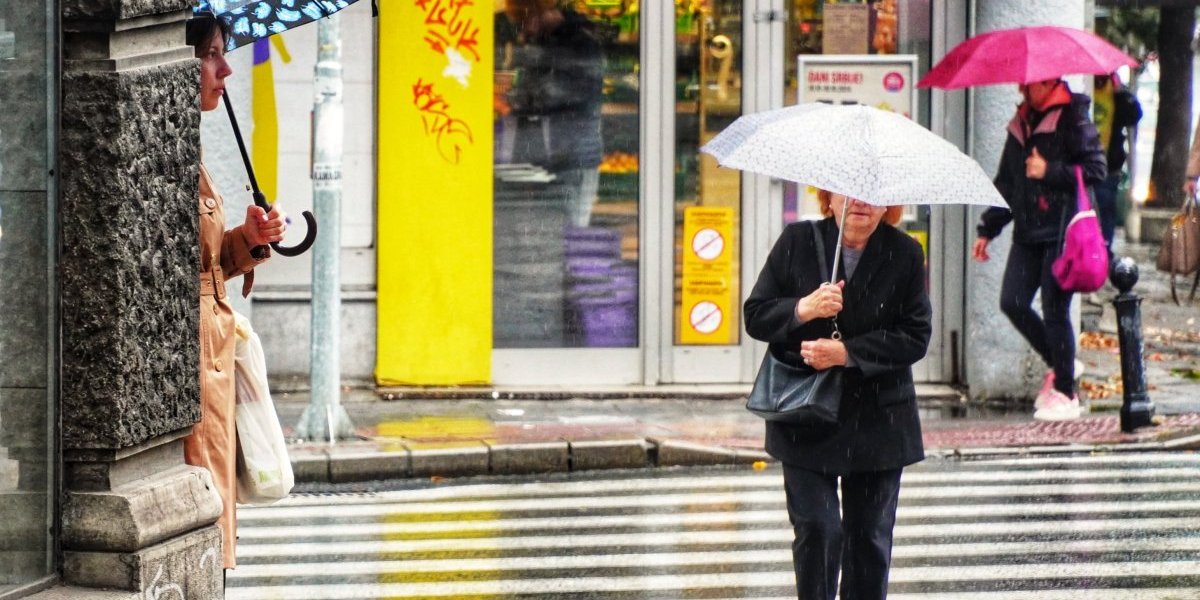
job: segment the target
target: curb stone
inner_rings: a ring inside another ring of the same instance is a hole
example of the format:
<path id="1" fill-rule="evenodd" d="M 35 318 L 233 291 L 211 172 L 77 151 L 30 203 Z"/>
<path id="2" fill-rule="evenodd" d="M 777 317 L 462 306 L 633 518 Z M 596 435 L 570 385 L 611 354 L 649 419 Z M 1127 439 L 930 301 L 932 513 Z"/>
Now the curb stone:
<path id="1" fill-rule="evenodd" d="M 612 469 L 731 465 L 747 465 L 759 462 L 774 463 L 775 459 L 763 451 L 702 444 L 690 441 L 654 438 L 490 444 L 480 441 L 478 445 L 443 448 L 409 448 L 400 451 L 335 453 L 326 449 L 298 451 L 292 460 L 296 483 L 357 483 L 394 479 L 483 475 L 519 475 L 562 472 L 579 472 Z M 986 447 L 930 448 L 925 451 L 928 458 L 976 460 L 987 458 L 1127 452 L 1200 451 L 1200 433 L 1189 433 L 1172 438 L 1144 442 Z"/>
<path id="2" fill-rule="evenodd" d="M 482 475 L 508 475 L 658 467 L 732 465 L 775 460 L 764 452 L 705 445 L 687 441 L 647 439 L 625 439 L 499 444 L 444 448 L 407 448 L 401 451 L 340 453 L 327 451 L 301 453 L 292 460 L 296 483 L 350 483 L 397 479 Z"/>

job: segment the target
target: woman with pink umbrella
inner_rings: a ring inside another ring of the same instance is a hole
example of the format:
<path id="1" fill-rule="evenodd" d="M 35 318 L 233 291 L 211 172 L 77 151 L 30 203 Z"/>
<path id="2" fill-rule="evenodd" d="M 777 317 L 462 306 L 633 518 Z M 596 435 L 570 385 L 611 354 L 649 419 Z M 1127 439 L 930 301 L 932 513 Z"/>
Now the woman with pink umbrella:
<path id="1" fill-rule="evenodd" d="M 1010 221 L 1014 224 L 1013 239 L 1000 293 L 1000 308 L 1049 367 L 1035 402 L 1035 419 L 1061 420 L 1079 417 L 1081 409 L 1074 387 L 1075 336 L 1069 313 L 1074 293 L 1062 289 L 1051 271 L 1054 260 L 1059 257 L 1064 229 L 1076 210 L 1076 166 L 1080 166 L 1087 185 L 1102 183 L 1107 173 L 1105 156 L 1095 127 L 1088 116 L 1089 97 L 1071 93 L 1065 81 L 1051 80 L 1019 86 L 1024 98 L 1010 124 L 995 183 L 1011 208 L 992 208 L 983 213 L 972 255 L 979 262 L 989 260 L 988 245 Z M 1030 306 L 1039 288 L 1041 292 L 1041 316 Z"/>
<path id="2" fill-rule="evenodd" d="M 1008 133 L 994 183 L 1010 207 L 989 209 L 982 215 L 973 249 L 974 260 L 989 261 L 988 245 L 1012 221 L 1013 239 L 1000 293 L 1000 308 L 1049 367 L 1035 401 L 1035 419 L 1062 420 L 1077 418 L 1082 410 L 1074 388 L 1075 336 L 1069 313 L 1074 293 L 1062 289 L 1051 268 L 1062 251 L 1064 231 L 1076 211 L 1077 177 L 1089 186 L 1101 183 L 1107 175 L 1106 158 L 1095 126 L 1089 118 L 1089 97 L 1073 93 L 1060 77 L 1067 74 L 1106 74 L 1136 62 L 1105 41 L 1083 30 L 1046 26 L 989 32 L 964 41 L 929 71 L 918 86 L 951 89 L 985 84 L 1016 83 L 1023 98 L 1007 128 Z M 1041 316 L 1030 306 L 1039 289 L 1041 293 Z"/>

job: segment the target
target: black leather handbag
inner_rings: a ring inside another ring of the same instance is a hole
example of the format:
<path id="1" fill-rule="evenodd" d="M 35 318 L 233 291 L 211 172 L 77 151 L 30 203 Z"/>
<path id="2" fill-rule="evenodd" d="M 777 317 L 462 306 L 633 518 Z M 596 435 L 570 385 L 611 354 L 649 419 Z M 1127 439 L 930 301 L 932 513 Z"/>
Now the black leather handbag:
<path id="1" fill-rule="evenodd" d="M 780 360 L 768 349 L 759 370 L 746 404 L 746 409 L 767 420 L 807 426 L 832 426 L 837 424 L 839 407 L 843 390 L 843 367 L 835 367 L 820 371 L 806 367 L 798 367 Z M 821 236 L 815 222 L 812 222 L 814 242 L 823 282 L 829 279 Z M 833 339 L 842 339 L 835 320 Z"/>

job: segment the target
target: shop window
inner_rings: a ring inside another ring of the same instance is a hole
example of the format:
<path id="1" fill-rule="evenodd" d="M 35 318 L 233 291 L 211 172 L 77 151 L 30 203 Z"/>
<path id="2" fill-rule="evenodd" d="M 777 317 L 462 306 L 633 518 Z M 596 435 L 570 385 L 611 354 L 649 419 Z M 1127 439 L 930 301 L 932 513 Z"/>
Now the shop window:
<path id="1" fill-rule="evenodd" d="M 53 507 L 55 486 L 54 383 L 53 347 L 51 230 L 54 200 L 49 175 L 51 150 L 49 140 L 53 110 L 51 88 L 54 59 L 49 49 L 54 36 L 53 2 L 29 1 L 0 3 L 0 122 L 0 598 L 23 596 L 54 573 Z"/>
<path id="2" fill-rule="evenodd" d="M 581 0 L 570 4 L 551 0 L 507 0 L 496 14 L 495 63 L 494 348 L 618 348 L 638 346 L 639 216 L 640 17 L 637 0 Z"/>

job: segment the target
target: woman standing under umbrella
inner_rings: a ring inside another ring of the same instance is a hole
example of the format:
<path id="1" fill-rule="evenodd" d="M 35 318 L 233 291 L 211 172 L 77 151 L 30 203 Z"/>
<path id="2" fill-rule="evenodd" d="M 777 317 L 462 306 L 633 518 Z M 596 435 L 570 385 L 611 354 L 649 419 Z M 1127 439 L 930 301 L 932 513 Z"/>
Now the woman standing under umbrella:
<path id="1" fill-rule="evenodd" d="M 995 183 L 1010 208 L 990 208 L 983 214 L 972 253 L 976 261 L 989 261 L 988 245 L 1010 221 L 1014 223 L 1013 240 L 1002 284 L 999 307 L 1049 367 L 1035 402 L 1037 420 L 1063 420 L 1079 417 L 1081 410 L 1074 388 L 1075 336 L 1069 314 L 1073 293 L 1062 290 L 1052 272 L 1051 266 L 1060 253 L 1064 230 L 1076 210 L 1076 166 L 1080 166 L 1087 185 L 1099 184 L 1106 178 L 1106 158 L 1096 128 L 1087 115 L 1090 101 L 1086 95 L 1072 94 L 1065 81 L 1056 79 L 1020 85 L 1024 99 L 1007 128 L 1008 133 Z M 1031 307 L 1034 296 L 1041 289 L 1042 316 Z"/>
<path id="2" fill-rule="evenodd" d="M 286 227 L 284 215 L 277 205 L 269 214 L 253 204 L 247 206 L 244 224 L 226 231 L 222 197 L 216 191 L 211 177 L 202 163 L 200 167 L 199 195 L 200 255 L 200 375 L 201 419 L 185 442 L 185 459 L 188 464 L 205 467 L 210 471 L 223 503 L 223 511 L 218 523 L 222 531 L 225 569 L 235 567 L 236 452 L 234 367 L 235 325 L 233 310 L 226 299 L 225 279 L 244 275 L 243 294 L 248 294 L 252 284 L 253 269 L 270 257 L 269 243 L 282 240 Z M 233 72 L 225 58 L 225 47 L 229 32 L 224 22 L 210 16 L 197 16 L 188 21 L 187 43 L 195 48 L 195 55 L 200 61 L 200 105 L 203 112 L 217 108 L 224 91 L 224 80 Z"/>
<path id="3" fill-rule="evenodd" d="M 838 421 L 835 430 L 818 432 L 775 421 L 767 421 L 766 450 L 782 462 L 789 517 L 794 529 L 793 556 L 799 598 L 806 600 L 834 600 L 841 570 L 842 599 L 869 600 L 886 598 L 894 525 L 902 468 L 924 458 L 911 366 L 925 355 L 931 334 L 931 309 L 927 293 L 923 252 L 917 242 L 891 225 L 899 221 L 901 207 L 878 207 L 822 190 L 819 195 L 823 214 L 834 216 L 815 224 L 802 222 L 789 225 L 774 246 L 744 306 L 746 329 L 752 337 L 770 343 L 770 350 L 780 361 L 817 370 L 845 366 Z M 821 243 L 832 258 L 840 229 L 843 235 L 841 267 L 821 269 L 813 243 Z M 822 270 L 837 272 L 838 284 L 830 284 L 821 277 Z M 843 339 L 833 339 L 832 317 Z M 841 502 L 837 493 L 840 478 Z"/>

